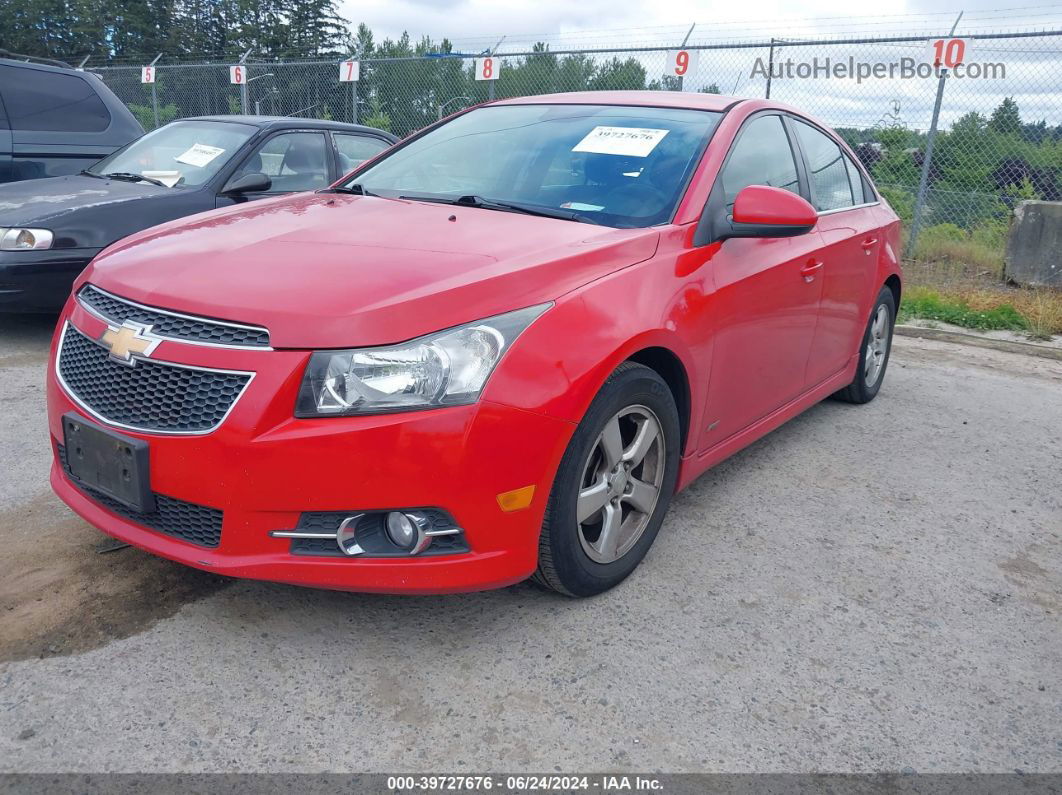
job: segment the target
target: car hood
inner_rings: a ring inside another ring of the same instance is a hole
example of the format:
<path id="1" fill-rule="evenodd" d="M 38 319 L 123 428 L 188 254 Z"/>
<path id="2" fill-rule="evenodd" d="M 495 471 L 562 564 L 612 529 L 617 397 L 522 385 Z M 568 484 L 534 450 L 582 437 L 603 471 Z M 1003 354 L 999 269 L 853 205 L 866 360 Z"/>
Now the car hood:
<path id="1" fill-rule="evenodd" d="M 206 204 L 200 190 L 167 188 L 145 183 L 135 183 L 76 175 L 23 181 L 0 185 L 0 227 L 24 226 L 50 229 L 55 234 L 55 248 L 101 248 L 118 239 L 156 224 L 206 209 L 213 203 Z"/>
<path id="2" fill-rule="evenodd" d="M 547 301 L 603 275 L 652 257 L 659 233 L 651 229 L 623 230 L 506 212 L 402 200 L 331 194 L 302 194 L 204 214 L 160 226 L 121 241 L 98 257 L 79 279 L 148 305 L 268 327 L 274 347 L 295 348 L 357 347 L 398 342 L 444 328 Z"/>

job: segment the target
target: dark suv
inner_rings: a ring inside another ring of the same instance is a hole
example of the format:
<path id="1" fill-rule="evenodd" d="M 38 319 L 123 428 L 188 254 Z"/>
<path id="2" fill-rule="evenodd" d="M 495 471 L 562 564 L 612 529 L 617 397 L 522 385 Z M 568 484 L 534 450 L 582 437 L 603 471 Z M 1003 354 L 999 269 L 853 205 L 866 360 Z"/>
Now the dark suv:
<path id="1" fill-rule="evenodd" d="M 0 183 L 77 173 L 143 134 L 143 129 L 134 116 L 96 75 L 69 68 L 0 58 Z"/>

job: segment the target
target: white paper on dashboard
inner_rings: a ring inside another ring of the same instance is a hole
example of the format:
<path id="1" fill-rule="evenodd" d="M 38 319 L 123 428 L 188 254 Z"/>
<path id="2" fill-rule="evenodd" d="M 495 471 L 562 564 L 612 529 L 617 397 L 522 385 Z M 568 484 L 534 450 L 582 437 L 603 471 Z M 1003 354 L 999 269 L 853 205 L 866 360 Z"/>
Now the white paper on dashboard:
<path id="1" fill-rule="evenodd" d="M 204 167 L 225 151 L 224 149 L 204 144 L 196 143 L 183 153 L 173 159 L 177 162 L 183 163 L 197 167 Z"/>
<path id="2" fill-rule="evenodd" d="M 647 157 L 663 138 L 668 134 L 669 130 L 661 129 L 605 126 L 597 126 L 586 135 L 571 151 L 641 157 Z"/>
<path id="3" fill-rule="evenodd" d="M 177 170 L 146 170 L 141 172 L 143 176 L 152 178 L 161 182 L 168 187 L 174 187 L 181 178 L 181 172 Z"/>

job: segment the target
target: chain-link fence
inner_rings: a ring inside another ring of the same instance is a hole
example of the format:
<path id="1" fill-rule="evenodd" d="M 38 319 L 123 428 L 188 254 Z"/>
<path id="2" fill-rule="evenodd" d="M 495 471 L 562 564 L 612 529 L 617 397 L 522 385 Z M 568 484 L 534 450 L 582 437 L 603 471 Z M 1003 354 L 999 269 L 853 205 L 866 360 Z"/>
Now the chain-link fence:
<path id="1" fill-rule="evenodd" d="M 909 228 L 914 225 L 922 253 L 962 248 L 966 258 L 993 270 L 1001 263 L 1008 218 L 1015 202 L 1025 198 L 1062 199 L 1062 110 L 1057 83 L 1062 65 L 1062 31 L 978 35 L 962 40 L 962 65 L 944 72 L 931 66 L 934 58 L 955 62 L 945 34 L 937 48 L 923 36 L 805 40 L 779 39 L 739 43 L 695 43 L 685 48 L 685 57 L 664 47 L 498 52 L 492 59 L 493 80 L 476 80 L 477 55 L 437 54 L 403 58 L 361 60 L 358 82 L 341 82 L 338 62 L 257 62 L 250 58 L 243 66 L 243 86 L 230 83 L 230 64 L 169 64 L 163 59 L 155 67 L 155 84 L 142 84 L 140 67 L 92 67 L 149 128 L 184 116 L 245 113 L 330 118 L 378 126 L 404 136 L 460 108 L 492 98 L 583 90 L 649 89 L 697 91 L 781 100 L 817 116 L 847 138 Z"/>

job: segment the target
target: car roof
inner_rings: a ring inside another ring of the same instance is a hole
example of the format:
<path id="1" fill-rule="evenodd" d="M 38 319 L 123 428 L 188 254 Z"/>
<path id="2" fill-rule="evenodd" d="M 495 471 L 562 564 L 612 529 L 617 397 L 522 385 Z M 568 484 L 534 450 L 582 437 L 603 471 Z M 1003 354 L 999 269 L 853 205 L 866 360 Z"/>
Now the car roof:
<path id="1" fill-rule="evenodd" d="M 314 128 L 348 132 L 371 134 L 384 137 L 393 141 L 398 141 L 397 137 L 383 130 L 366 126 L 330 120 L 312 119 L 293 117 L 263 116 L 254 115 L 211 115 L 181 118 L 174 121 L 198 121 L 242 123 L 265 129 L 299 129 Z"/>
<path id="2" fill-rule="evenodd" d="M 723 111 L 744 100 L 735 97 L 694 92 L 635 90 L 624 90 L 620 91 L 592 91 L 570 92 L 538 95 L 499 100 L 488 104 L 501 105 L 546 104 L 579 104 L 685 108 L 698 110 Z"/>

